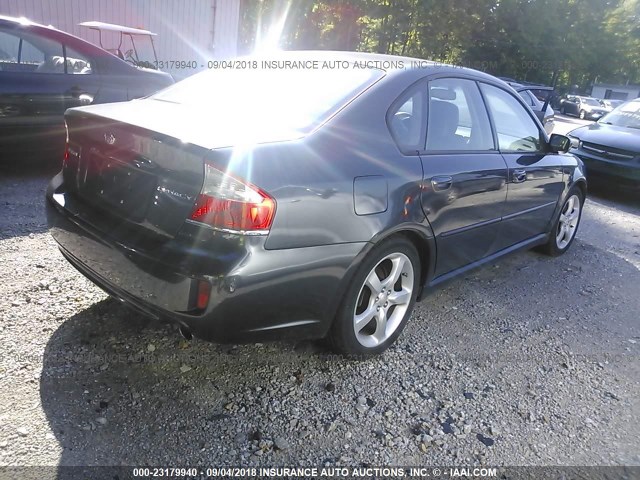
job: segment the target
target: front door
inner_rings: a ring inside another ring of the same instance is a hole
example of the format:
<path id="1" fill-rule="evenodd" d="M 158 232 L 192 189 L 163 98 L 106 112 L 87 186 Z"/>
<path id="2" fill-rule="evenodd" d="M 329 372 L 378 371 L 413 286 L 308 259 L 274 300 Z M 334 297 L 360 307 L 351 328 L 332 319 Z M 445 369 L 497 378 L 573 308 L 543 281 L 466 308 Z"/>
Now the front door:
<path id="1" fill-rule="evenodd" d="M 101 78 L 96 70 L 95 62 L 89 57 L 65 44 L 66 73 L 65 82 L 63 88 L 63 92 L 66 108 L 70 108 L 92 104 L 100 89 Z"/>
<path id="2" fill-rule="evenodd" d="M 426 148 L 421 153 L 424 175 L 421 199 L 423 209 L 436 237 L 437 259 L 435 275 L 440 276 L 481 259 L 497 251 L 497 238 L 506 198 L 507 169 L 504 159 L 496 149 L 486 109 L 476 82 L 461 78 L 437 78 L 428 83 L 428 102 Z"/>
<path id="3" fill-rule="evenodd" d="M 557 203 L 564 188 L 562 168 L 557 155 L 546 153 L 546 140 L 544 134 L 525 106 L 511 93 L 498 87 L 482 83 L 481 88 L 497 134 L 499 149 L 507 164 L 508 174 L 507 203 L 504 211 L 499 243 L 501 248 L 505 248 L 533 237 L 547 231 Z"/>

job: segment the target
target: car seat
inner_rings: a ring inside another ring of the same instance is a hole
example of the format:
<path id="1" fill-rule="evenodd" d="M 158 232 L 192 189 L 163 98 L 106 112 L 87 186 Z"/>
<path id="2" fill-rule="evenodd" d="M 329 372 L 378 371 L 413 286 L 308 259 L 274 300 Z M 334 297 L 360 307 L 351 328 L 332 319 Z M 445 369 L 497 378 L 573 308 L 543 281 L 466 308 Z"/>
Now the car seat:
<path id="1" fill-rule="evenodd" d="M 456 105 L 448 101 L 432 99 L 429 106 L 430 110 L 427 134 L 427 149 L 432 150 L 457 150 L 464 149 L 467 144 L 466 140 L 461 136 L 456 134 L 459 124 L 459 110 Z"/>

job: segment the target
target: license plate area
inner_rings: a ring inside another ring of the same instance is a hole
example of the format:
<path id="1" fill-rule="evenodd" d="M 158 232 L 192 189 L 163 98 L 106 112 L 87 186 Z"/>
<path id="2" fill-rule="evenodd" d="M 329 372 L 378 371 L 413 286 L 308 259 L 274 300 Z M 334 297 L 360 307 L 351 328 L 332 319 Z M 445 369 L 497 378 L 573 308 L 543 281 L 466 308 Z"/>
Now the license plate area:
<path id="1" fill-rule="evenodd" d="M 155 176 L 142 170 L 134 163 L 116 158 L 112 155 L 89 148 L 81 152 L 78 164 L 77 177 L 78 192 L 81 196 L 103 208 L 107 208 L 135 222 L 143 221 L 149 206 L 150 197 L 155 189 L 157 181 Z"/>

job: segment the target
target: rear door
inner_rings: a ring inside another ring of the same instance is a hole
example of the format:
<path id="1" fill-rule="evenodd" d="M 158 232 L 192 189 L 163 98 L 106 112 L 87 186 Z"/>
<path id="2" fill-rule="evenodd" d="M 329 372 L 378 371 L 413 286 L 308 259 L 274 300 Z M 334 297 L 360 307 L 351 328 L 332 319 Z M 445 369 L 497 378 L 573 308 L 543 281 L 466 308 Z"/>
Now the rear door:
<path id="1" fill-rule="evenodd" d="M 437 252 L 436 277 L 465 266 L 497 251 L 497 236 L 506 198 L 507 171 L 505 162 L 495 146 L 486 109 L 476 82 L 470 79 L 445 77 L 431 80 L 428 84 L 427 126 L 426 147 L 420 153 L 424 174 L 423 186 L 421 196 L 422 206 L 436 236 Z"/>
<path id="2" fill-rule="evenodd" d="M 62 45 L 57 42 L 36 37 L 12 27 L 0 27 L 0 140 L 4 146 L 20 146 L 26 148 L 37 145 L 45 145 L 50 141 L 54 141 L 63 131 L 62 117 L 66 107 L 63 96 L 64 86 L 64 58 Z"/>
<path id="3" fill-rule="evenodd" d="M 547 153 L 547 144 L 545 135 L 526 107 L 511 92 L 489 84 L 481 83 L 481 89 L 490 113 L 500 151 L 508 167 L 508 189 L 506 206 L 504 210 L 502 226 L 499 242 L 500 248 L 505 248 L 545 232 L 564 187 L 562 166 L 557 155 Z"/>
<path id="4" fill-rule="evenodd" d="M 568 96 L 564 103 L 562 105 L 562 109 L 563 113 L 574 115 L 578 115 L 578 99 L 574 96 Z"/>
<path id="5" fill-rule="evenodd" d="M 91 57 L 67 44 L 64 47 L 66 63 L 66 74 L 63 94 L 66 108 L 71 108 L 91 104 L 99 93 L 101 82 L 101 78 L 94 61 Z"/>
<path id="6" fill-rule="evenodd" d="M 0 28 L 0 139 L 2 143 L 21 153 L 56 151 L 60 153 L 56 158 L 61 159 L 65 138 L 63 116 L 66 109 L 92 103 L 99 90 L 100 80 L 89 58 L 57 40 L 45 29 L 36 29 L 28 26 L 6 25 Z"/>

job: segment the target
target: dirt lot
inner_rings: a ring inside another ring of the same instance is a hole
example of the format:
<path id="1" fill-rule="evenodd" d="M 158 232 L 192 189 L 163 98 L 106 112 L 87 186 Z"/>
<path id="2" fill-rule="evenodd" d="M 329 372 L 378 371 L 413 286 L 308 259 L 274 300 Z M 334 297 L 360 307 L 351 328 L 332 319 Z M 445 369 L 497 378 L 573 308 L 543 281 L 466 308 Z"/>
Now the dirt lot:
<path id="1" fill-rule="evenodd" d="M 555 260 L 533 252 L 519 253 L 495 265 L 469 274 L 421 302 L 397 345 L 380 358 L 362 362 L 347 361 L 330 354 L 317 343 L 225 346 L 182 340 L 172 326 L 152 324 L 113 301 L 65 262 L 47 232 L 42 203 L 47 175 L 0 175 L 0 465 L 186 465 L 326 465 L 394 464 L 585 465 L 640 464 L 640 206 L 629 198 L 601 192 L 589 199 L 577 240 L 566 255 Z"/>

